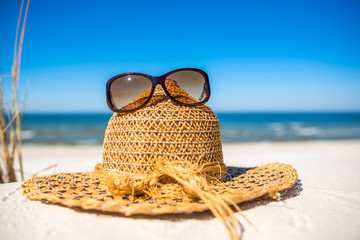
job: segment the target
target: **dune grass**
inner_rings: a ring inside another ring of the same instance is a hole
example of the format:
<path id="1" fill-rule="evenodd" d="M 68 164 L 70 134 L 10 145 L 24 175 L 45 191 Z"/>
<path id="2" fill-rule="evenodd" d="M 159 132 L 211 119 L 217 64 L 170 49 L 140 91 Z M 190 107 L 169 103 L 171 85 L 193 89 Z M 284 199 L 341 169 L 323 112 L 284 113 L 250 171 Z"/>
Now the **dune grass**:
<path id="1" fill-rule="evenodd" d="M 26 0 L 26 7 L 24 11 L 25 0 L 22 1 L 18 18 L 15 40 L 13 63 L 11 71 L 11 75 L 0 75 L 0 142 L 1 146 L 0 155 L 0 183 L 14 182 L 19 180 L 14 167 L 15 161 L 17 160 L 19 164 L 19 169 L 21 181 L 24 178 L 23 165 L 21 130 L 21 122 L 22 114 L 19 108 L 19 99 L 18 95 L 22 49 L 26 23 L 30 0 Z M 12 94 L 11 101 L 7 101 L 5 98 L 3 88 L 3 79 L 11 79 L 12 83 Z"/>

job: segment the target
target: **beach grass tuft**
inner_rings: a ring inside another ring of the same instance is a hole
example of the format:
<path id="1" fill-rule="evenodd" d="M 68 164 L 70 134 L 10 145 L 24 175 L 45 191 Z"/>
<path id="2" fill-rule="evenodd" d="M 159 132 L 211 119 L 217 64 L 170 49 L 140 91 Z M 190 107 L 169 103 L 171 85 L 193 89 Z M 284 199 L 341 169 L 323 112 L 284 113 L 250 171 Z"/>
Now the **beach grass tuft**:
<path id="1" fill-rule="evenodd" d="M 23 42 L 27 17 L 30 1 L 31 0 L 26 0 L 26 6 L 25 10 L 23 9 L 25 0 L 22 1 L 18 18 L 15 40 L 13 63 L 11 71 L 11 75 L 0 75 L 0 141 L 1 145 L 0 156 L 0 183 L 13 182 L 17 181 L 18 179 L 14 165 L 16 159 L 17 161 L 18 159 L 20 176 L 21 180 L 24 180 L 24 175 L 22 157 L 21 121 L 22 115 L 19 106 L 19 100 L 18 95 L 20 70 Z M 12 101 L 6 101 L 3 89 L 3 78 L 5 79 L 9 78 L 12 82 Z"/>

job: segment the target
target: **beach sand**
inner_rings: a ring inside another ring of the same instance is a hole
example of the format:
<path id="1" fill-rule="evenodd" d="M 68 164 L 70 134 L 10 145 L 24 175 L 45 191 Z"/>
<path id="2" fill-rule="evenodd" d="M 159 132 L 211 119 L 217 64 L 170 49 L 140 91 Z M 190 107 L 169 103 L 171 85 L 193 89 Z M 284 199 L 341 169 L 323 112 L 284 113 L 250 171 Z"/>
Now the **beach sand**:
<path id="1" fill-rule="evenodd" d="M 360 239 L 360 140 L 350 141 L 323 141 L 268 143 L 247 143 L 223 144 L 224 161 L 229 166 L 249 167 L 272 162 L 289 163 L 298 170 L 299 181 L 293 188 L 285 193 L 280 201 L 258 200 L 240 204 L 244 215 L 256 226 L 256 230 L 238 213 L 236 213 L 244 228 L 243 239 Z M 157 217 L 138 216 L 134 217 L 125 217 L 121 215 L 89 212 L 28 200 L 23 196 L 19 187 L 21 182 L 0 185 L 0 239 L 149 239 L 227 239 L 227 234 L 219 221 L 208 212 L 185 215 L 165 215 Z M 26 178 L 39 171 L 43 174 L 57 172 L 92 171 L 96 163 L 101 162 L 102 146 L 25 146 L 23 150 Z M 57 167 L 41 171 L 53 165 Z"/>

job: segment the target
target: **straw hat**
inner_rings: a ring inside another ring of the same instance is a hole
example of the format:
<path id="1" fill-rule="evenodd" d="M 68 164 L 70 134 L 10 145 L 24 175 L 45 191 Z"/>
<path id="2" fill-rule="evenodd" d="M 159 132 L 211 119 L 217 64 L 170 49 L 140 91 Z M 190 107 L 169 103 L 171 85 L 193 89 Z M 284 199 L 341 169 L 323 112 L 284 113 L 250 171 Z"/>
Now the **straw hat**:
<path id="1" fill-rule="evenodd" d="M 187 213 L 203 211 L 209 209 L 217 216 L 230 216 L 226 211 L 230 211 L 227 205 L 247 201 L 263 196 L 276 198 L 278 192 L 293 186 L 297 178 L 296 170 L 289 165 L 276 163 L 246 169 L 242 168 L 226 167 L 223 161 L 223 157 L 219 123 L 217 117 L 209 107 L 202 105 L 191 107 L 173 103 L 164 93 L 161 87 L 157 86 L 153 97 L 145 107 L 132 112 L 122 113 L 114 113 L 109 122 L 105 134 L 102 163 L 96 164 L 94 172 L 52 174 L 29 179 L 22 185 L 23 193 L 30 200 L 42 200 L 53 203 L 57 203 L 70 207 L 77 207 L 108 212 L 115 212 L 127 215 L 141 214 L 154 215 L 172 213 Z"/>

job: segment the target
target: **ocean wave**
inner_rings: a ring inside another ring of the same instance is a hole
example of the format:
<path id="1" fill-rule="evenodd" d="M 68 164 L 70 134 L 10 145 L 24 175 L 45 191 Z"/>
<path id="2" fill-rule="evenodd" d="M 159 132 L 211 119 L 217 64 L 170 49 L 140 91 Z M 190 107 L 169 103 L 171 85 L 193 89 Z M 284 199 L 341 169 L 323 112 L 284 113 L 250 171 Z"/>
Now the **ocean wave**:
<path id="1" fill-rule="evenodd" d="M 32 139 L 34 138 L 36 134 L 35 135 L 35 131 L 29 130 L 22 130 L 21 133 L 21 137 L 23 140 L 27 140 Z"/>
<path id="2" fill-rule="evenodd" d="M 312 126 L 303 126 L 302 123 L 296 122 L 292 122 L 294 123 L 290 123 L 290 128 L 294 131 L 296 135 L 301 136 L 308 137 L 312 136 L 316 136 L 321 135 L 322 130 L 318 127 Z"/>

